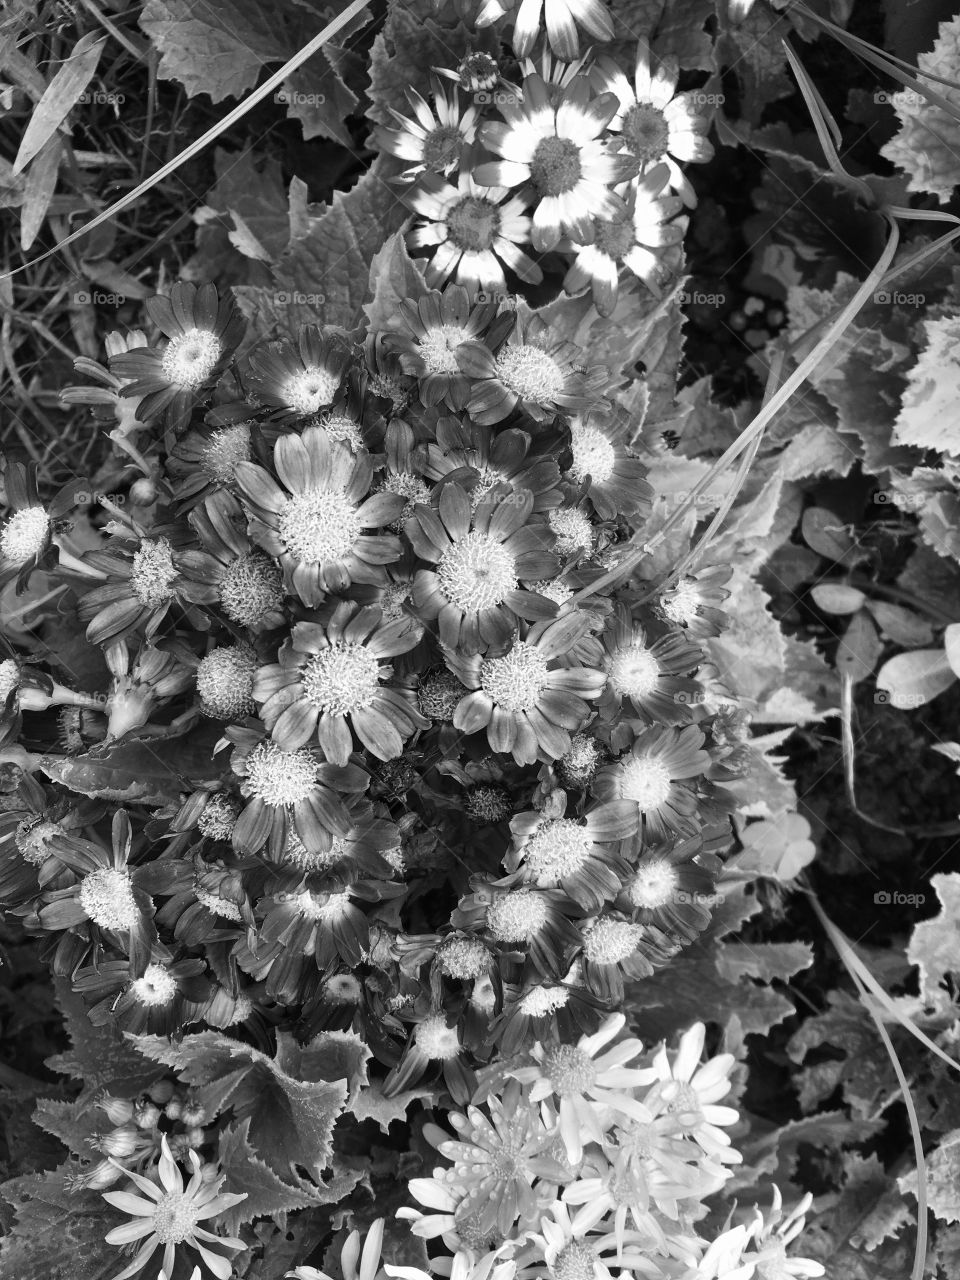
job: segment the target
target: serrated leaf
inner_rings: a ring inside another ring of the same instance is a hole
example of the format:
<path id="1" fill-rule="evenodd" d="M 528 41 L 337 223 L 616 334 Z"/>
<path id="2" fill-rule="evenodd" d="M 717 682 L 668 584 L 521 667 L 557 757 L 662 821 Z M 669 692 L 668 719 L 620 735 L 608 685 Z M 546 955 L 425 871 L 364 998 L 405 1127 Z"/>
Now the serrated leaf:
<path id="1" fill-rule="evenodd" d="M 716 16 L 714 0 L 612 0 L 610 7 L 617 37 L 630 43 L 642 35 L 651 41 L 654 53 L 660 59 L 670 55 L 677 57 L 682 68 L 704 70 L 714 68 L 712 40 L 704 29 L 706 23 Z"/>
<path id="2" fill-rule="evenodd" d="M 204 93 L 216 104 L 229 96 L 238 96 L 254 86 L 265 62 L 284 60 L 288 55 L 288 42 L 282 38 L 282 25 L 276 22 L 275 13 L 251 0 L 208 0 L 199 8 L 189 0 L 148 0 L 140 15 L 139 24 L 161 55 L 158 70 L 160 78 L 180 81 L 191 97 Z"/>
<path id="3" fill-rule="evenodd" d="M 53 77 L 36 107 L 22 138 L 13 167 L 13 174 L 19 174 L 33 158 L 37 156 L 74 107 L 95 73 L 107 37 L 89 33 L 80 38 L 69 57 Z"/>
<path id="4" fill-rule="evenodd" d="M 955 409 L 960 390 L 960 358 L 957 351 L 960 338 L 960 317 L 954 315 L 923 321 L 927 342 L 909 373 L 894 431 L 901 444 L 953 454 L 960 453 L 960 426 L 957 422 Z"/>
<path id="5" fill-rule="evenodd" d="M 942 203 L 950 199 L 955 186 L 960 180 L 960 123 L 948 110 L 915 91 L 910 90 L 891 95 L 901 130 L 882 148 L 880 154 L 910 175 L 908 191 L 936 194 Z M 920 72 L 929 72 L 948 81 L 946 85 L 937 82 L 931 87 L 955 106 L 960 105 L 960 93 L 948 83 L 956 81 L 960 72 L 960 15 L 940 24 L 938 37 L 931 50 L 918 54 L 917 63 Z"/>
<path id="6" fill-rule="evenodd" d="M 0 1195 L 17 1209 L 17 1220 L 13 1231 L 0 1238 L 0 1275 L 11 1280 L 109 1280 L 118 1273 L 119 1258 L 116 1246 L 107 1245 L 104 1238 L 109 1231 L 127 1220 L 94 1192 L 73 1192 L 67 1188 L 67 1178 L 78 1170 L 69 1164 L 47 1173 L 27 1175 L 10 1180 L 0 1185 Z"/>
<path id="7" fill-rule="evenodd" d="M 157 1067 L 135 1051 L 127 1041 L 116 1039 L 110 1026 L 95 1027 L 90 1023 L 82 997 L 74 991 L 66 979 L 54 978 L 56 1001 L 63 1014 L 71 1044 L 69 1049 L 48 1059 L 45 1063 L 50 1069 L 82 1081 L 89 1092 L 103 1087 L 123 1096 L 133 1096 L 163 1074 Z"/>
<path id="8" fill-rule="evenodd" d="M 810 944 L 802 942 L 789 943 L 753 943 L 749 944 L 723 943 L 717 946 L 716 967 L 721 976 L 732 982 L 739 982 L 742 977 L 754 978 L 767 983 L 775 979 L 786 979 L 813 964 L 813 951 Z"/>
<path id="9" fill-rule="evenodd" d="M 941 905 L 941 911 L 936 917 L 916 924 L 907 951 L 907 959 L 919 969 L 920 993 L 925 1002 L 934 1005 L 942 1003 L 944 993 L 942 985 L 948 974 L 960 974 L 960 872 L 934 874 L 930 879 Z"/>
<path id="10" fill-rule="evenodd" d="M 812 588 L 811 595 L 818 608 L 828 613 L 839 615 L 856 613 L 866 602 L 866 595 L 857 588 L 841 583 L 821 583 Z"/>
<path id="11" fill-rule="evenodd" d="M 385 328 L 395 320 L 399 302 L 408 297 L 416 300 L 428 291 L 425 279 L 419 268 L 411 259 L 405 245 L 403 236 L 398 232 L 390 236 L 371 261 L 369 276 L 368 295 L 372 299 L 363 306 L 369 331 L 374 332 Z"/>
<path id="12" fill-rule="evenodd" d="M 940 649 L 918 649 L 891 657 L 881 668 L 876 679 L 877 688 L 889 694 L 890 704 L 899 709 L 912 709 L 925 704 L 949 688 L 957 679 L 944 651 Z"/>
<path id="13" fill-rule="evenodd" d="M 946 627 L 944 633 L 944 648 L 946 659 L 955 675 L 960 679 L 960 624 L 955 623 Z"/>
<path id="14" fill-rule="evenodd" d="M 250 1116 L 236 1125 L 227 1126 L 220 1134 L 218 1156 L 226 1178 L 224 1190 L 230 1193 L 247 1195 L 245 1199 L 219 1216 L 218 1221 L 228 1235 L 236 1235 L 240 1226 L 259 1217 L 270 1217 L 319 1203 L 320 1199 L 311 1184 L 293 1185 L 283 1180 L 259 1157 L 249 1141 Z"/>
<path id="15" fill-rule="evenodd" d="M 82 1098 L 75 1101 L 44 1098 L 38 1100 L 32 1117 L 35 1124 L 59 1139 L 73 1153 L 90 1159 L 91 1147 L 88 1140 L 110 1126 L 104 1113 L 91 1105 L 90 1100 Z"/>
<path id="16" fill-rule="evenodd" d="M 375 1083 L 362 1089 L 351 1103 L 350 1110 L 355 1119 L 359 1122 L 369 1119 L 376 1121 L 383 1132 L 387 1133 L 391 1124 L 395 1121 L 405 1121 L 409 1108 L 416 1100 L 432 1097 L 432 1091 L 428 1089 L 413 1089 L 388 1097 L 384 1097 L 381 1087 Z"/>
<path id="17" fill-rule="evenodd" d="M 960 1223 L 960 1128 L 943 1137 L 938 1145 L 925 1155 L 925 1160 L 928 1204 L 938 1219 L 948 1223 Z M 900 1191 L 917 1195 L 917 1170 L 897 1179 Z"/>

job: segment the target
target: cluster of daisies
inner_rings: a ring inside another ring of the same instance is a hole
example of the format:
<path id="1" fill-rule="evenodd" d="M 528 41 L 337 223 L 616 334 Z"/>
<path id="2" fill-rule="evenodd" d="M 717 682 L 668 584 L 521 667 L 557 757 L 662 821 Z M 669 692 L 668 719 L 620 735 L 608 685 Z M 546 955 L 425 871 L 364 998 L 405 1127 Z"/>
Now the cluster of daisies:
<path id="1" fill-rule="evenodd" d="M 10 512 L 0 527 L 0 575 L 24 587 L 42 566 L 110 672 L 107 688 L 77 690 L 53 678 L 33 653 L 0 661 L 0 735 L 6 747 L 0 827 L 0 903 L 42 939 L 43 955 L 86 999 L 92 1021 L 139 1033 L 172 1034 L 205 1023 L 270 1044 L 274 1028 L 358 1030 L 382 1065 L 388 1094 L 440 1076 L 458 1101 L 471 1097 L 479 1066 L 544 1036 L 579 1034 L 707 926 L 735 800 L 724 785 L 743 771 L 745 727 L 717 699 L 700 641 L 723 628 L 726 568 L 713 566 L 653 587 L 634 561 L 651 495 L 623 411 L 603 397 L 604 374 L 581 352 L 499 303 L 477 303 L 457 284 L 403 301 L 390 328 L 364 338 L 310 328 L 235 358 L 236 318 L 212 287 L 179 285 L 147 305 L 161 338 L 116 344 L 93 395 L 100 412 L 119 422 L 135 404 L 137 429 L 122 438 L 141 471 L 124 506 L 110 502 L 97 548 L 71 554 L 64 494 L 42 503 L 29 470 L 10 462 L 3 475 Z M 85 787 L 82 762 L 107 770 L 132 746 L 167 761 L 161 807 L 103 799 L 110 785 Z"/>
<path id="2" fill-rule="evenodd" d="M 512 56 L 490 35 L 486 47 L 470 51 L 455 68 L 435 68 L 429 100 L 412 88 L 407 91 L 412 116 L 391 108 L 395 126 L 376 129 L 376 145 L 405 164 L 398 179 L 403 200 L 416 216 L 406 239 L 413 254 L 426 255 L 425 276 L 435 288 L 452 279 L 475 292 L 499 296 L 519 283 L 537 284 L 560 263 L 564 289 L 573 295 L 588 288 L 601 315 L 611 314 L 622 278 L 636 277 L 656 294 L 677 265 L 670 249 L 681 241 L 685 225 L 680 211 L 695 204 L 694 191 L 681 166 L 713 157 L 705 96 L 678 90 L 679 68 L 674 56 L 658 57 L 641 38 L 630 77 L 612 56 L 581 48 L 580 30 L 598 45 L 613 38 L 613 24 L 602 0 L 523 0 L 515 14 L 510 0 L 485 0 L 476 19 L 481 41 L 512 17 Z M 534 59 L 544 7 L 549 45 Z"/>
<path id="3" fill-rule="evenodd" d="M 739 1119 L 737 1109 L 718 1103 L 730 1090 L 734 1055 L 724 1052 L 701 1064 L 705 1028 L 699 1023 L 683 1035 L 672 1058 L 662 1046 L 651 1055 L 636 1038 L 623 1036 L 624 1015 L 610 1015 L 596 1032 L 573 1043 L 538 1042 L 521 1058 L 485 1076 L 472 1106 L 445 1115 L 452 1133 L 431 1122 L 423 1134 L 445 1160 L 429 1177 L 411 1180 L 408 1190 L 419 1206 L 397 1212 L 430 1247 L 430 1270 L 380 1263 L 384 1220 L 374 1223 L 361 1250 L 357 1231 L 344 1242 L 340 1267 L 345 1280 L 429 1280 L 432 1275 L 468 1280 L 694 1280 L 798 1280 L 825 1275 L 821 1263 L 787 1254 L 787 1248 L 801 1232 L 812 1199 L 808 1194 L 786 1215 L 778 1187 L 767 1215 L 757 1208 L 708 1226 L 704 1200 L 722 1187 L 742 1158 L 726 1130 Z M 302 1266 L 288 1274 L 296 1280 L 330 1280 L 314 1267 Z"/>

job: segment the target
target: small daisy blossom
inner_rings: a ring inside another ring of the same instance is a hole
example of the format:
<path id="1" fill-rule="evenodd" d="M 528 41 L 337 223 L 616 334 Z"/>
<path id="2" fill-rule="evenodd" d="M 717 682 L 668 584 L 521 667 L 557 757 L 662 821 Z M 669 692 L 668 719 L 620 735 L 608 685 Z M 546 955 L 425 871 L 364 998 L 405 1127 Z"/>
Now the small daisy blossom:
<path id="1" fill-rule="evenodd" d="M 522 1082 L 532 1084 L 530 1096 L 534 1102 L 554 1096 L 559 1097 L 559 1130 L 569 1158 L 574 1164 L 582 1158 L 584 1140 L 604 1141 L 599 1112 L 604 1108 L 643 1120 L 650 1112 L 626 1091 L 651 1083 L 658 1075 L 652 1068 L 642 1070 L 624 1065 L 644 1052 L 642 1043 L 634 1038 L 621 1041 L 605 1052 L 600 1053 L 623 1028 L 627 1019 L 620 1013 L 610 1015 L 593 1035 L 581 1037 L 577 1045 L 537 1043 L 531 1051 L 537 1065 L 513 1069 L 510 1074 Z"/>
<path id="2" fill-rule="evenodd" d="M 130 1264 L 111 1280 L 125 1280 L 139 1273 L 160 1245 L 164 1245 L 163 1270 L 172 1276 L 178 1245 L 187 1245 L 198 1250 L 205 1265 L 217 1280 L 227 1280 L 233 1269 L 229 1258 L 208 1246 L 212 1243 L 228 1250 L 242 1250 L 247 1247 L 241 1239 L 219 1236 L 198 1226 L 201 1221 L 216 1217 L 246 1198 L 246 1193 L 220 1193 L 223 1177 L 210 1181 L 203 1179 L 200 1158 L 193 1150 L 188 1151 L 194 1173 L 186 1186 L 164 1135 L 161 1139 L 161 1155 L 157 1170 L 160 1184 L 127 1168 L 123 1171 L 143 1194 L 138 1196 L 126 1191 L 104 1192 L 102 1197 L 114 1207 L 133 1216 L 133 1220 L 110 1231 L 105 1238 L 108 1244 L 127 1245 L 147 1238 Z"/>
<path id="3" fill-rule="evenodd" d="M 414 187 L 403 194 L 402 199 L 421 219 L 406 236 L 407 245 L 413 251 L 436 248 L 423 270 L 430 287 L 438 287 L 451 277 L 472 292 L 505 293 L 507 285 L 502 263 L 511 268 L 524 283 L 540 284 L 543 272 L 518 246 L 529 244 L 531 219 L 526 212 L 527 193 L 522 191 L 511 194 L 506 186 L 483 186 L 476 181 L 470 171 L 461 168 L 454 186 L 437 175 L 426 172 Z"/>
<path id="4" fill-rule="evenodd" d="M 679 66 L 674 56 L 661 59 L 654 70 L 651 66 L 652 57 L 648 42 L 639 40 L 633 86 L 614 60 L 606 56 L 600 58 L 591 74 L 598 91 L 615 93 L 621 105 L 608 124 L 609 131 L 620 134 L 624 148 L 641 166 L 644 173 L 649 166 L 664 162 L 669 170 L 669 186 L 678 192 L 684 204 L 691 209 L 696 203 L 695 194 L 679 163 L 703 162 L 713 158 L 713 147 L 706 137 L 709 120 L 696 111 L 690 93 L 677 93 Z"/>
<path id="5" fill-rule="evenodd" d="M 361 1250 L 359 1231 L 355 1230 L 349 1234 L 341 1249 L 340 1260 L 340 1272 L 343 1280 L 383 1280 L 385 1272 L 381 1265 L 381 1257 L 385 1219 L 380 1218 L 371 1223 Z M 285 1273 L 287 1280 L 332 1280 L 328 1274 L 314 1267 L 303 1265 Z"/>
<path id="6" fill-rule="evenodd" d="M 652 1067 L 658 1081 L 644 1098 L 645 1105 L 656 1114 L 670 1113 L 684 1132 L 700 1145 L 707 1154 L 723 1160 L 732 1154 L 730 1137 L 719 1126 L 735 1125 L 740 1115 L 734 1108 L 715 1104 L 731 1090 L 729 1075 L 736 1061 L 731 1053 L 720 1054 L 700 1065 L 705 1037 L 704 1023 L 697 1023 L 682 1035 L 678 1050 L 671 1064 L 665 1046 L 661 1045 L 653 1060 Z"/>
<path id="7" fill-rule="evenodd" d="M 452 1280 L 514 1280 L 517 1265 L 511 1260 L 499 1261 L 500 1249 L 480 1254 L 469 1248 L 459 1248 L 451 1258 L 430 1258 L 430 1272 L 418 1268 L 385 1264 L 384 1271 L 394 1280 L 434 1280 L 435 1276 L 445 1276 Z"/>
<path id="8" fill-rule="evenodd" d="M 517 57 L 525 57 L 531 52 L 540 33 L 542 21 L 545 15 L 547 37 L 554 53 L 565 61 L 573 61 L 579 54 L 578 25 L 597 41 L 613 40 L 614 30 L 612 20 L 603 0 L 520 0 L 520 5 L 514 22 L 513 47 Z M 485 0 L 475 21 L 481 28 L 498 20 L 516 7 L 517 0 Z"/>
<path id="9" fill-rule="evenodd" d="M 532 185 L 537 198 L 530 235 L 535 248 L 542 251 L 555 247 L 565 233 L 586 244 L 593 234 L 593 218 L 613 219 L 623 214 L 625 206 L 611 188 L 636 174 L 636 160 L 625 152 L 615 153 L 601 135 L 618 110 L 617 97 L 607 92 L 591 100 L 588 78 L 579 76 L 564 91 L 558 104 L 552 104 L 549 88 L 538 74 L 524 78 L 521 104 L 502 103 L 498 107 L 505 121 L 484 123 L 479 132 L 481 142 L 501 159 L 479 165 L 475 172 L 478 181 L 494 186 L 516 187 Z"/>
<path id="10" fill-rule="evenodd" d="M 377 128 L 376 139 L 381 149 L 410 163 L 400 176 L 401 180 L 410 180 L 425 172 L 449 174 L 460 165 L 463 148 L 475 140 L 479 109 L 472 105 L 461 109 L 459 90 L 455 86 L 448 98 L 440 81 L 432 75 L 431 86 L 434 103 L 434 110 L 415 89 L 408 88 L 405 94 L 417 118 L 410 119 L 390 107 L 390 112 L 399 125 L 398 129 Z"/>
<path id="11" fill-rule="evenodd" d="M 650 1238 L 641 1232 L 627 1232 L 621 1241 L 600 1223 L 601 1216 L 594 1205 L 584 1205 L 571 1217 L 568 1207 L 563 1201 L 556 1201 L 548 1208 L 552 1218 L 543 1215 L 538 1233 L 528 1232 L 529 1245 L 517 1256 L 517 1274 L 520 1280 L 530 1280 L 545 1275 L 557 1280 L 614 1280 L 614 1268 L 620 1277 L 648 1277 L 652 1280 L 660 1280 L 665 1274 L 656 1260 L 650 1256 Z"/>
<path id="12" fill-rule="evenodd" d="M 773 1204 L 766 1218 L 755 1206 L 755 1220 L 748 1230 L 755 1247 L 744 1254 L 744 1262 L 755 1268 L 752 1274 L 755 1280 L 804 1280 L 825 1275 L 825 1268 L 820 1262 L 803 1258 L 789 1258 L 786 1253 L 787 1246 L 800 1235 L 804 1227 L 806 1214 L 812 1203 L 813 1196 L 808 1192 L 785 1218 L 782 1211 L 782 1194 L 776 1184 L 773 1189 Z"/>

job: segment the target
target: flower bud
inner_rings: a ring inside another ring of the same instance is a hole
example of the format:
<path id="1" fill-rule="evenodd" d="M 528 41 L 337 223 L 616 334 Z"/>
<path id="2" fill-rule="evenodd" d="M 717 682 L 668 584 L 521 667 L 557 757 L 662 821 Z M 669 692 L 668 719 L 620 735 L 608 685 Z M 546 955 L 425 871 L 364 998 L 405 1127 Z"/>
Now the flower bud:
<path id="1" fill-rule="evenodd" d="M 202 1128 L 198 1127 L 190 1127 L 185 1134 L 185 1139 L 191 1148 L 195 1149 L 202 1146 L 204 1142 L 204 1133 Z"/>
<path id="2" fill-rule="evenodd" d="M 142 1129 L 154 1128 L 159 1121 L 161 1113 L 158 1106 L 146 1099 L 142 1099 L 137 1102 L 134 1112 L 134 1119 L 137 1126 Z"/>
<path id="3" fill-rule="evenodd" d="M 207 1117 L 205 1108 L 194 1103 L 189 1103 L 183 1107 L 182 1114 L 182 1119 L 185 1126 L 192 1127 L 203 1124 Z"/>
<path id="4" fill-rule="evenodd" d="M 103 1190 L 115 1184 L 124 1174 L 124 1168 L 108 1160 L 104 1160 L 87 1173 L 82 1176 L 82 1185 L 86 1188 L 97 1191 Z"/>
<path id="5" fill-rule="evenodd" d="M 118 1098 L 105 1094 L 100 1100 L 97 1105 L 106 1112 L 107 1116 L 114 1125 L 124 1125 L 133 1119 L 134 1111 L 134 1104 L 130 1099 Z"/>
<path id="6" fill-rule="evenodd" d="M 174 1098 L 167 1103 L 164 1109 L 164 1114 L 169 1120 L 174 1121 L 179 1120 L 183 1112 L 183 1106 L 181 1102 Z"/>
<path id="7" fill-rule="evenodd" d="M 137 1128 L 131 1123 L 117 1128 L 101 1137 L 98 1144 L 100 1149 L 107 1155 L 122 1159 L 133 1154 L 139 1143 Z"/>
<path id="8" fill-rule="evenodd" d="M 163 1079 L 151 1086 L 147 1092 L 151 1100 L 159 1106 L 163 1106 L 171 1100 L 174 1092 L 174 1083 L 169 1079 Z"/>

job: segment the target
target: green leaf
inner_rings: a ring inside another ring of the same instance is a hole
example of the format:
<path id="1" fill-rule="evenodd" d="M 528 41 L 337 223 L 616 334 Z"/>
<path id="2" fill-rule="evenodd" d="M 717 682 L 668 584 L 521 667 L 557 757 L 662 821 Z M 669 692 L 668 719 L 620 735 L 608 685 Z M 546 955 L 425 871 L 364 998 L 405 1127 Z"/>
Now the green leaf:
<path id="1" fill-rule="evenodd" d="M 417 299 L 427 292 L 426 282 L 421 271 L 408 254 L 402 234 L 398 232 L 391 235 L 377 254 L 373 258 L 370 265 L 368 293 L 373 297 L 364 306 L 368 327 L 371 332 L 386 328 L 396 317 L 399 302 L 408 297 Z"/>
<path id="2" fill-rule="evenodd" d="M 228 1126 L 220 1134 L 218 1154 L 226 1180 L 224 1190 L 231 1193 L 243 1193 L 248 1197 L 219 1216 L 218 1222 L 228 1235 L 235 1235 L 241 1225 L 259 1217 L 274 1216 L 320 1203 L 323 1199 L 312 1184 L 304 1182 L 294 1186 L 283 1180 L 259 1157 L 249 1141 L 251 1118 L 247 1117 L 237 1125 Z"/>
<path id="3" fill-rule="evenodd" d="M 941 912 L 935 917 L 916 924 L 907 951 L 908 961 L 918 966 L 921 998 L 935 1008 L 949 1002 L 949 997 L 943 985 L 948 975 L 960 975 L 960 872 L 934 874 L 930 880 L 941 904 Z"/>
<path id="4" fill-rule="evenodd" d="M 816 846 L 811 837 L 810 824 L 800 813 L 787 811 L 769 820 L 764 819 L 747 825 L 740 836 L 744 849 L 733 861 L 737 869 L 785 881 L 793 880 L 816 857 Z"/>
<path id="5" fill-rule="evenodd" d="M 882 652 L 883 647 L 871 617 L 864 609 L 853 616 L 839 642 L 835 662 L 838 672 L 855 684 L 868 678 L 873 672 Z"/>
<path id="6" fill-rule="evenodd" d="M 13 175 L 19 174 L 34 157 L 38 155 L 73 108 L 94 75 L 107 38 L 91 32 L 80 38 L 70 55 L 51 80 L 35 109 L 23 135 L 13 167 Z"/>
<path id="7" fill-rule="evenodd" d="M 54 978 L 56 1001 L 62 1012 L 70 1041 L 70 1049 L 49 1059 L 45 1063 L 52 1070 L 82 1081 L 88 1093 L 103 1088 L 122 1096 L 133 1096 L 164 1073 L 134 1050 L 128 1041 L 117 1039 L 110 1026 L 95 1027 L 90 1023 L 82 997 L 74 991 L 66 979 Z"/>
<path id="8" fill-rule="evenodd" d="M 72 1101 L 44 1098 L 38 1100 L 33 1116 L 34 1123 L 57 1138 L 75 1154 L 89 1159 L 92 1153 L 89 1139 L 110 1127 L 105 1113 L 93 1105 L 88 1097 Z"/>
<path id="9" fill-rule="evenodd" d="M 642 36 L 650 39 L 655 56 L 661 59 L 669 55 L 676 56 L 682 69 L 714 69 L 713 43 L 704 28 L 706 23 L 716 17 L 715 0 L 611 0 L 610 9 L 614 20 L 615 34 L 618 39 L 627 42 L 632 51 L 632 42 Z"/>
<path id="10" fill-rule="evenodd" d="M 855 549 L 855 542 L 851 531 L 829 510 L 819 507 L 810 507 L 803 513 L 802 524 L 802 533 L 805 541 L 816 552 L 828 560 L 837 561 L 848 560 Z"/>
<path id="11" fill-rule="evenodd" d="M 244 1068 L 244 1077 L 231 1088 L 230 1103 L 238 1120 L 250 1117 L 249 1139 L 261 1157 L 279 1177 L 288 1177 L 299 1165 L 318 1179 L 332 1156 L 332 1131 L 337 1118 L 347 1101 L 349 1086 L 346 1077 L 330 1083 L 323 1075 L 335 1060 L 339 1068 L 358 1061 L 357 1051 L 340 1046 L 333 1057 L 323 1046 L 300 1048 L 288 1033 L 278 1033 L 277 1057 L 272 1059 L 248 1045 L 211 1030 L 186 1036 L 178 1044 L 159 1036 L 128 1036 L 141 1053 L 174 1069 L 185 1083 L 205 1087 Z"/>
<path id="12" fill-rule="evenodd" d="M 925 619 L 906 607 L 885 601 L 868 601 L 866 605 L 881 631 L 886 638 L 903 647 L 912 648 L 930 645 L 935 634 L 932 625 Z"/>
<path id="13" fill-rule="evenodd" d="M 899 709 L 912 709 L 925 704 L 945 691 L 956 681 L 957 677 L 951 667 L 943 649 L 918 649 L 892 657 L 882 666 L 876 678 L 877 688 L 889 694 L 890 704 Z"/>
<path id="14" fill-rule="evenodd" d="M 178 801 L 184 791 L 193 791 L 202 781 L 211 781 L 219 777 L 221 767 L 213 758 L 213 748 L 219 736 L 219 729 L 211 724 L 191 732 L 189 736 L 118 744 L 92 754 L 65 757 L 43 756 L 39 767 L 52 780 L 79 794 L 128 804 L 133 803 L 159 805 Z"/>
<path id="15" fill-rule="evenodd" d="M 944 1136 L 933 1150 L 925 1155 L 928 1204 L 938 1219 L 948 1223 L 960 1223 L 960 1128 Z M 897 1179 L 900 1192 L 907 1192 L 917 1197 L 917 1172 L 915 1168 L 911 1173 Z"/>
<path id="16" fill-rule="evenodd" d="M 820 583 L 812 589 L 811 594 L 816 605 L 825 612 L 838 615 L 853 614 L 863 607 L 866 601 L 866 595 L 857 588 L 841 583 Z"/>
<path id="17" fill-rule="evenodd" d="M 272 288 L 239 286 L 235 291 L 239 306 L 251 324 L 254 336 L 295 336 L 301 324 L 338 325 L 351 329 L 361 322 L 371 259 L 391 233 L 399 229 L 408 215 L 388 179 L 398 166 L 381 155 L 349 192 L 336 192 L 332 204 L 318 213 L 295 206 L 296 192 L 291 183 L 291 216 L 296 215 L 295 231 L 287 248 L 272 269 Z"/>
<path id="18" fill-rule="evenodd" d="M 387 1133 L 391 1124 L 395 1121 L 405 1121 L 408 1109 L 415 1101 L 433 1096 L 430 1089 L 413 1089 L 385 1098 L 379 1085 L 374 1084 L 361 1089 L 350 1105 L 350 1110 L 354 1118 L 359 1122 L 369 1119 L 376 1121 L 383 1132 Z"/>
<path id="19" fill-rule="evenodd" d="M 93 1192 L 73 1192 L 67 1188 L 67 1178 L 78 1170 L 68 1163 L 53 1171 L 11 1179 L 0 1186 L 0 1195 L 18 1210 L 14 1230 L 0 1238 L 0 1275 L 11 1280 L 111 1280 L 123 1263 L 117 1247 L 105 1244 L 104 1235 L 127 1219 Z"/>
<path id="20" fill-rule="evenodd" d="M 25 251 L 30 248 L 39 233 L 56 189 L 59 166 L 63 150 L 63 140 L 55 134 L 47 141 L 30 167 L 25 181 L 23 207 L 21 215 L 21 248 Z"/>

